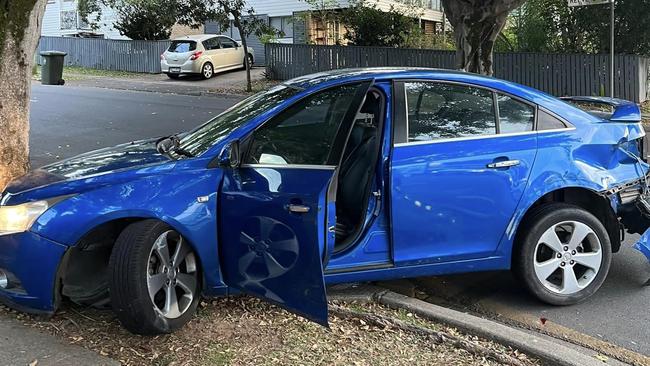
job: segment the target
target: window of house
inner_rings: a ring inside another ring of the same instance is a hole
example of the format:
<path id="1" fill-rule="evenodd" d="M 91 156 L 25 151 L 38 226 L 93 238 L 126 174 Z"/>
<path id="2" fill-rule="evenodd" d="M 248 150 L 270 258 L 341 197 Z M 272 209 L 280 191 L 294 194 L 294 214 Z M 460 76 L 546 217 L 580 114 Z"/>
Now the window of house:
<path id="1" fill-rule="evenodd" d="M 470 86 L 431 82 L 411 82 L 405 84 L 407 108 L 408 112 L 408 142 L 431 141 L 443 139 L 496 134 L 496 115 L 495 117 L 493 95 L 491 91 Z"/>
<path id="2" fill-rule="evenodd" d="M 253 134 L 245 163 L 274 164 L 284 165 L 291 164 L 314 165 L 326 165 L 339 127 L 352 104 L 360 87 L 366 88 L 367 84 L 355 84 L 342 86 L 326 90 L 305 98 L 290 107 L 266 123 Z"/>
<path id="3" fill-rule="evenodd" d="M 497 94 L 497 98 L 499 110 L 499 133 L 513 133 L 531 131 L 533 130 L 535 118 L 535 108 L 525 103 L 508 96 L 500 94 Z"/>
<path id="4" fill-rule="evenodd" d="M 69 30 L 76 29 L 77 27 L 77 12 L 73 10 L 71 11 L 61 11 L 60 14 L 60 29 L 63 30 Z"/>

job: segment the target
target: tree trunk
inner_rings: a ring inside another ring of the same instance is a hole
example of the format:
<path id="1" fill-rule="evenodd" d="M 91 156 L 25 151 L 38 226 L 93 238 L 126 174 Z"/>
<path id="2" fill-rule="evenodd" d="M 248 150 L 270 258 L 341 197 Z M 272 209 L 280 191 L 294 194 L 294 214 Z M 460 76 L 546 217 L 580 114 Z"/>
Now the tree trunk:
<path id="1" fill-rule="evenodd" d="M 28 143 L 29 125 L 29 110 L 32 68 L 34 61 L 34 56 L 40 35 L 43 15 L 47 0 L 0 0 L 0 33 L 0 79 L 2 83 L 0 90 L 0 143 L 0 193 L 10 180 L 25 173 L 29 167 L 29 147 Z"/>
<path id="2" fill-rule="evenodd" d="M 233 22 L 239 33 L 244 51 L 244 63 L 246 72 L 247 84 L 246 91 L 251 93 L 252 89 L 252 84 L 250 71 L 250 67 L 248 55 L 247 40 L 248 30 L 242 26 L 240 18 L 241 14 L 233 14 L 234 18 Z"/>
<path id="3" fill-rule="evenodd" d="M 505 26 L 508 14 L 510 12 L 523 4 L 526 0 L 442 0 L 445 14 L 453 28 L 457 47 L 456 56 L 457 68 L 464 71 L 489 75 L 493 75 L 493 54 L 494 44 L 498 36 Z"/>

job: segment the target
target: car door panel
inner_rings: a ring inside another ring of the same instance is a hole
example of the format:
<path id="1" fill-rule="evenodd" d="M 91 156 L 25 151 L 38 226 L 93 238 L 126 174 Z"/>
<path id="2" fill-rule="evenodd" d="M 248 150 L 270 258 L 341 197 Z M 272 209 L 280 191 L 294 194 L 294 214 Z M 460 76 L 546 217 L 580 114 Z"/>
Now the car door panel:
<path id="1" fill-rule="evenodd" d="M 426 262 L 439 262 L 486 257 L 495 251 L 523 193 L 536 152 L 536 136 L 531 134 L 526 136 L 498 137 L 420 145 L 395 147 L 392 159 L 392 185 L 391 189 L 393 220 L 394 256 L 397 264 L 410 264 Z M 489 168 L 491 163 L 518 159 L 519 165 L 501 168 Z"/>
<path id="2" fill-rule="evenodd" d="M 222 268 L 225 282 L 230 286 L 251 294 L 264 298 L 321 324 L 327 325 L 327 306 L 323 276 L 322 255 L 325 246 L 326 194 L 334 170 L 329 168 L 317 169 L 304 169 L 257 167 L 243 167 L 226 171 L 221 191 L 220 206 L 220 233 Z M 291 207 L 303 207 L 307 212 L 291 212 Z"/>
<path id="3" fill-rule="evenodd" d="M 502 97 L 510 105 L 503 118 L 499 118 L 497 93 L 471 86 L 434 82 L 398 84 L 406 98 L 397 104 L 403 129 L 396 128 L 396 141 L 391 158 L 391 210 L 394 259 L 396 265 L 408 265 L 454 261 L 487 257 L 495 253 L 523 194 L 537 151 L 537 134 L 532 131 L 534 122 L 534 107 Z M 510 130 L 521 129 L 521 133 L 498 134 L 501 124 Z M 526 113 L 517 115 L 516 106 L 526 107 Z"/>

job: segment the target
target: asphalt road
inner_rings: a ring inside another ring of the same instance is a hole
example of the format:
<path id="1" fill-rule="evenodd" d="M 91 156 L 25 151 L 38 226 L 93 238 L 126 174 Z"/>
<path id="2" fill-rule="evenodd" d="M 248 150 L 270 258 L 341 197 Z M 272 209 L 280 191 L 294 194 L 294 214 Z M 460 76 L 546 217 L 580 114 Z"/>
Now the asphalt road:
<path id="1" fill-rule="evenodd" d="M 238 98 L 205 97 L 93 88 L 43 86 L 34 84 L 32 91 L 31 138 L 33 168 L 90 150 L 148 137 L 166 135 L 194 127 L 214 116 L 236 102 Z M 568 307 L 547 306 L 536 301 L 517 284 L 508 273 L 476 274 L 418 279 L 414 282 L 433 302 L 454 302 L 456 306 L 495 314 L 500 317 L 538 326 L 541 318 L 565 327 L 646 355 L 650 355 L 650 339 L 647 328 L 650 323 L 650 287 L 642 286 L 650 277 L 650 265 L 641 254 L 630 247 L 637 237 L 629 235 L 620 253 L 614 256 L 608 279 L 598 293 L 584 303 Z"/>
<path id="2" fill-rule="evenodd" d="M 31 153 L 30 160 L 34 168 L 88 151 L 145 138 L 163 136 L 191 129 L 210 119 L 237 102 L 241 98 L 219 98 L 204 96 L 194 96 L 106 89 L 101 88 L 45 86 L 38 84 L 33 84 L 32 88 L 30 121 L 31 125 L 30 137 Z"/>

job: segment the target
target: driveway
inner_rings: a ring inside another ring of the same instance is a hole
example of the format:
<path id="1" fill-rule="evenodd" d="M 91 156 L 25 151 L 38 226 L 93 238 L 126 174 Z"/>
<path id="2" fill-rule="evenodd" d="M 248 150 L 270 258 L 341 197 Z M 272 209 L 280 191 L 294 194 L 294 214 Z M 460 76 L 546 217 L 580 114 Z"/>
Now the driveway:
<path id="1" fill-rule="evenodd" d="M 177 79 L 170 79 L 164 74 L 134 74 L 124 77 L 74 75 L 66 80 L 66 86 L 85 87 L 95 87 L 113 89 L 192 95 L 229 94 L 235 93 L 240 94 L 246 90 L 246 73 L 243 69 L 215 74 L 213 78 L 206 80 L 199 76 L 187 75 Z M 254 89 L 264 89 L 267 83 L 264 68 L 252 68 L 251 73 L 251 79 Z"/>

